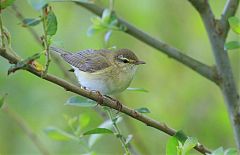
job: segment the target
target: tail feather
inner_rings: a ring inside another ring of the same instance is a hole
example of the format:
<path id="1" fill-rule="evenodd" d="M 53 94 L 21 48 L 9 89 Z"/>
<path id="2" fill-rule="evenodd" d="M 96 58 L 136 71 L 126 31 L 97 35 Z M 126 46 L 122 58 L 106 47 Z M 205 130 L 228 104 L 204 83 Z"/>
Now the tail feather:
<path id="1" fill-rule="evenodd" d="M 70 54 L 70 53 L 62 49 L 56 47 L 50 46 L 49 48 L 50 50 L 55 52 L 61 55 Z"/>

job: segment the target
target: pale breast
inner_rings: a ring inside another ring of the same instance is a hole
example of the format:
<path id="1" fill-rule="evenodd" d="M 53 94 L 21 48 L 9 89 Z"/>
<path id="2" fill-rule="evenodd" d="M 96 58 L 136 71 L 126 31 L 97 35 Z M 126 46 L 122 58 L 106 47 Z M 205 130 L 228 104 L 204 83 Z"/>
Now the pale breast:
<path id="1" fill-rule="evenodd" d="M 102 94 L 107 95 L 119 93 L 126 89 L 130 84 L 132 80 L 136 70 L 136 66 L 135 66 L 132 68 L 124 68 L 124 70 L 120 70 L 114 67 L 117 67 L 115 66 L 111 68 L 107 68 L 104 72 L 98 72 L 92 73 L 84 72 L 73 66 L 71 67 L 73 67 L 75 71 L 75 75 L 76 75 L 80 84 L 90 90 L 93 90 L 98 91 Z"/>

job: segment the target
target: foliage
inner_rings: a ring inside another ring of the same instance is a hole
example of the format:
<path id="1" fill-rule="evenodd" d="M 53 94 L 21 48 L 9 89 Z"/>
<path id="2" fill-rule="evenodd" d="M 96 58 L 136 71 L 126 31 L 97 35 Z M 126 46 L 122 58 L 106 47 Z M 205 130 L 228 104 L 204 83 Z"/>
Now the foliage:
<path id="1" fill-rule="evenodd" d="M 71 97 L 67 100 L 66 105 L 78 106 L 83 107 L 93 107 L 97 105 L 95 101 L 94 103 L 94 101 L 81 96 L 75 96 Z"/>
<path id="2" fill-rule="evenodd" d="M 117 19 L 115 13 L 113 12 L 109 9 L 104 9 L 101 19 L 100 17 L 95 17 L 91 19 L 92 23 L 92 24 L 89 28 L 87 32 L 88 35 L 91 36 L 94 34 L 96 34 L 98 32 L 105 32 L 104 42 L 108 42 L 109 40 L 113 30 L 116 31 L 126 31 L 126 27 L 123 25 L 119 24 Z"/>
<path id="3" fill-rule="evenodd" d="M 0 3 L 0 10 L 2 10 L 8 7 L 9 6 L 10 6 L 16 1 L 14 0 L 1 0 Z"/>
<path id="4" fill-rule="evenodd" d="M 22 22 L 22 26 L 24 27 L 31 26 L 35 26 L 39 24 L 42 20 L 39 18 L 25 18 Z"/>
<path id="5" fill-rule="evenodd" d="M 44 131 L 49 138 L 53 140 L 67 142 L 72 141 L 86 148 L 87 149 L 86 153 L 92 154 L 96 154 L 94 146 L 98 140 L 107 135 L 110 137 L 114 135 L 118 138 L 123 138 L 124 145 L 129 146 L 135 132 L 130 134 L 125 138 L 123 134 L 116 131 L 116 127 L 122 119 L 118 114 L 96 125 L 89 113 L 81 113 L 81 114 L 72 116 L 64 115 L 65 121 L 66 119 L 67 128 L 59 128 L 52 125 L 44 130 Z M 41 39 L 48 48 L 52 42 L 52 36 L 56 35 L 60 21 L 57 20 L 57 15 L 51 6 L 54 2 L 72 2 L 91 3 L 94 1 L 88 0 L 28 0 L 32 7 L 43 14 L 39 15 L 41 16 L 22 19 L 22 26 L 27 28 L 30 27 L 35 28 L 41 24 L 45 27 L 45 32 L 41 32 Z M 93 35 L 99 32 L 104 32 L 104 41 L 108 42 L 114 31 L 126 31 L 126 27 L 120 24 L 116 16 L 115 12 L 108 8 L 105 8 L 101 17 L 96 17 L 92 18 L 92 24 L 87 31 L 88 35 Z M 187 155 L 198 143 L 197 139 L 193 137 L 187 137 L 183 132 L 178 132 L 173 137 L 169 138 L 166 147 L 166 154 L 170 155 L 174 154 L 179 155 Z M 43 65 L 38 60 L 44 52 L 46 55 L 46 51 L 35 54 L 28 53 L 30 56 L 9 68 L 9 73 L 16 71 L 18 69 L 23 69 L 29 66 L 29 65 L 35 68 L 41 73 L 44 69 Z M 74 109 L 82 110 L 81 107 L 87 107 L 92 108 L 96 106 L 96 102 L 93 101 L 80 96 L 73 96 L 67 100 L 65 105 L 79 107 Z M 218 155 L 222 154 L 227 155 L 236 155 L 237 151 L 234 149 L 229 149 L 225 150 L 221 147 L 214 151 L 213 151 L 211 155 Z M 229 21 L 232 31 L 239 35 L 239 19 L 235 17 L 230 17 Z M 238 41 L 231 41 L 225 44 L 225 48 L 229 50 L 239 48 L 240 44 Z M 38 92 L 37 88 L 31 91 L 35 92 L 36 98 L 40 98 L 45 101 L 41 95 L 49 91 L 54 94 L 55 93 L 51 89 Z M 4 1 L 1 1 L 1 9 L 5 9 L 13 4 L 14 0 L 8 0 Z M 140 113 L 151 113 L 148 107 L 144 107 L 134 109 Z M 128 88 L 129 91 L 136 92 L 148 92 L 148 90 L 141 88 Z M 164 115 L 163 113 L 167 113 L 160 109 L 170 108 L 167 105 L 159 104 L 159 114 Z M 143 103 L 152 101 L 156 102 L 154 97 L 148 97 L 145 101 L 141 100 L 143 105 Z M 167 93 L 173 96 L 174 103 L 177 99 L 172 90 Z M 188 96 L 193 96 L 194 92 L 190 92 L 182 90 L 182 94 L 191 94 Z M 175 106 L 179 108 L 177 112 L 181 110 L 181 106 L 175 105 L 171 107 L 171 112 L 175 110 Z M 156 114 L 155 113 L 157 103 L 151 108 L 152 114 Z M 16 86 L 17 94 L 16 96 L 22 93 L 18 86 Z M 32 102 L 33 98 L 31 95 L 26 99 L 28 102 Z M 10 35 L 7 35 L 7 28 L 4 32 L 5 38 L 10 38 Z M 0 99 L 0 107 L 3 105 L 4 97 Z M 45 116 L 49 109 L 43 111 Z M 142 50 L 146 50 L 145 47 L 138 47 Z M 141 135 L 145 136 L 145 132 L 141 131 Z M 161 92 L 161 99 L 165 93 Z M 191 97 L 189 97 L 187 101 L 191 102 Z M 161 66 L 167 63 L 161 62 Z M 13 87 L 15 88 L 15 82 L 13 82 Z M 74 29 L 77 33 L 79 29 Z M 151 70 L 151 73 L 157 71 Z M 35 111 L 31 109 L 32 111 L 33 115 Z M 167 70 L 161 71 L 166 73 Z M 67 16 L 67 20 L 71 19 Z M 183 74 L 179 73 L 179 77 Z M 41 87 L 40 83 L 37 87 Z M 150 138 L 146 135 L 146 139 Z M 70 12 L 66 14 L 69 16 Z M 126 40 L 125 44 L 128 44 Z M 189 110 L 188 108 L 183 110 Z M 152 91 L 149 96 L 153 93 Z M 28 81 L 31 82 L 32 79 Z M 63 95 L 58 95 L 62 97 Z M 46 101 L 51 101 L 51 99 Z M 50 110 L 52 116 L 52 111 Z M 73 40 L 75 39 L 69 38 Z"/>
<path id="6" fill-rule="evenodd" d="M 233 32 L 237 34 L 238 35 L 240 35 L 240 20 L 236 17 L 230 17 L 228 20 L 230 26 Z M 230 50 L 236 49 L 240 48 L 240 42 L 238 41 L 230 41 L 226 43 L 225 44 L 225 49 Z"/>
<path id="7" fill-rule="evenodd" d="M 166 155 L 185 155 L 189 154 L 189 153 L 198 143 L 198 142 L 197 138 L 193 137 L 186 137 L 184 133 L 182 131 L 178 131 L 173 137 L 169 138 L 169 139 L 166 146 Z"/>
<path id="8" fill-rule="evenodd" d="M 219 147 L 219 148 L 215 150 L 210 154 L 206 154 L 209 155 L 238 155 L 238 153 L 236 149 L 232 148 L 231 148 L 224 150 L 223 147 Z"/>
<path id="9" fill-rule="evenodd" d="M 134 109 L 140 113 L 150 113 L 150 110 L 149 109 L 145 107 L 141 107 L 141 108 Z"/>

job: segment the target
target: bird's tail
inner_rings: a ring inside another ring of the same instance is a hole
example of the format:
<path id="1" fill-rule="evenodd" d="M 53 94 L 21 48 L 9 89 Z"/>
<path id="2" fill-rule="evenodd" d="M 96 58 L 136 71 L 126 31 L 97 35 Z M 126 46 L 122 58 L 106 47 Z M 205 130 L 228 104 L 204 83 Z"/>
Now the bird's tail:
<path id="1" fill-rule="evenodd" d="M 50 50 L 55 52 L 61 55 L 69 54 L 70 53 L 62 49 L 56 47 L 50 46 L 49 48 Z"/>

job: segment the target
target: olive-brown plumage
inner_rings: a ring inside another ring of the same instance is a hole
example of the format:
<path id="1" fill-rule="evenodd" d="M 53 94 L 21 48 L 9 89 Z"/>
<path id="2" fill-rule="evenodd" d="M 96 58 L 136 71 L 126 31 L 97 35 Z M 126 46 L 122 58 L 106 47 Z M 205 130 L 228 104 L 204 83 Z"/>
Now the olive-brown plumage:
<path id="1" fill-rule="evenodd" d="M 139 60 L 135 54 L 131 51 L 127 49 L 121 49 L 116 51 L 106 50 L 105 49 L 97 50 L 89 49 L 81 51 L 75 53 L 71 53 L 55 47 L 50 47 L 50 49 L 60 54 L 62 58 L 72 66 L 75 71 L 74 72 L 78 79 L 81 85 L 91 90 L 95 90 L 100 92 L 104 94 L 112 94 L 120 92 L 126 89 L 129 85 L 132 80 L 134 74 L 136 70 L 136 66 L 140 64 L 144 64 L 144 62 Z"/>

